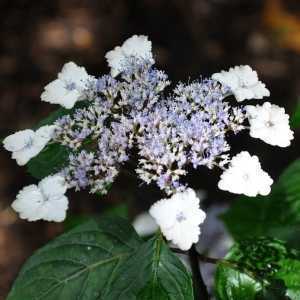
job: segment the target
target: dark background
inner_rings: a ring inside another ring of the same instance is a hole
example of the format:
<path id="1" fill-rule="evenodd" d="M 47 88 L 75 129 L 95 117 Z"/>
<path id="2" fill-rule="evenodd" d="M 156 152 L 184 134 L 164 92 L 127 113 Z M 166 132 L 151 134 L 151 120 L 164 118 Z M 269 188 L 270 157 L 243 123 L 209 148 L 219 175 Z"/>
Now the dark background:
<path id="1" fill-rule="evenodd" d="M 173 83 L 197 78 L 201 74 L 205 76 L 237 64 L 248 64 L 258 71 L 261 80 L 265 82 L 271 91 L 271 101 L 285 107 L 288 112 L 292 113 L 300 96 L 300 4 L 298 0 L 254 0 L 248 1 L 226 0 L 108 0 L 74 1 L 70 0 L 32 1 L 1 1 L 0 2 L 0 77 L 0 138 L 18 130 L 31 127 L 57 107 L 40 101 L 40 95 L 45 85 L 54 79 L 64 63 L 71 60 L 85 67 L 90 74 L 99 75 L 109 71 L 103 56 L 107 51 L 120 44 L 127 38 L 134 34 L 146 34 L 153 43 L 154 53 L 158 66 L 168 73 Z M 9 153 L 0 151 L 0 299 L 4 299 L 12 282 L 25 258 L 38 248 L 63 230 L 63 224 L 50 224 L 43 222 L 31 223 L 19 220 L 9 207 L 19 189 L 28 184 L 36 182 L 26 172 L 25 168 L 18 167 L 13 160 L 9 159 Z M 71 200 L 69 214 L 97 214 L 110 203 L 122 202 L 133 195 L 134 204 L 130 214 L 149 207 L 150 203 L 160 197 L 158 190 L 153 187 L 139 186 L 139 181 L 120 177 L 109 195 L 102 198 L 91 196 L 87 193 L 69 193 Z M 241 134 L 233 142 L 235 151 L 246 149 L 260 157 L 264 169 L 276 178 L 284 168 L 299 155 L 300 136 L 298 131 L 293 145 L 289 148 L 284 149 L 272 147 L 255 140 L 250 140 L 247 134 Z M 208 190 L 207 206 L 213 202 L 224 202 L 232 200 L 233 196 L 216 190 L 217 172 L 212 172 L 208 177 L 206 168 L 187 177 L 192 188 Z"/>

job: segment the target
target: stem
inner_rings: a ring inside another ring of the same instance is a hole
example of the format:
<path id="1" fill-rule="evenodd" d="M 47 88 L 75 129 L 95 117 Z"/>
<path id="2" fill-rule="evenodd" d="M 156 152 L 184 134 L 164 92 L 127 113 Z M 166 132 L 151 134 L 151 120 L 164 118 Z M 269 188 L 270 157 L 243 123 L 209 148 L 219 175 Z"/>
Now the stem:
<path id="1" fill-rule="evenodd" d="M 263 281 L 263 279 L 258 276 L 253 272 L 246 267 L 242 265 L 238 262 L 226 259 L 218 258 L 207 257 L 201 254 L 197 253 L 198 257 L 199 260 L 206 263 L 217 264 L 222 264 L 228 267 L 239 271 L 243 273 L 256 280 Z"/>
<path id="2" fill-rule="evenodd" d="M 199 253 L 194 249 L 197 252 L 193 255 L 196 255 L 197 260 L 198 260 L 205 263 L 216 264 L 221 264 L 228 267 L 239 271 L 247 275 L 252 278 L 261 282 L 268 282 L 256 274 L 251 270 L 250 271 L 247 267 L 236 261 L 220 258 L 218 258 L 208 257 L 204 255 Z M 188 252 L 173 248 L 171 249 L 176 253 L 185 254 L 186 256 L 188 253 L 190 258 L 190 251 Z M 190 260 L 191 264 L 193 269 L 192 261 Z M 196 276 L 194 275 L 194 271 L 193 270 L 193 276 Z"/>
<path id="3" fill-rule="evenodd" d="M 203 280 L 202 275 L 200 269 L 198 258 L 198 253 L 196 250 L 194 244 L 189 251 L 189 258 L 191 266 L 193 277 L 193 283 L 194 287 L 195 299 L 204 300 L 209 300 L 209 296 L 206 285 L 205 284 Z"/>

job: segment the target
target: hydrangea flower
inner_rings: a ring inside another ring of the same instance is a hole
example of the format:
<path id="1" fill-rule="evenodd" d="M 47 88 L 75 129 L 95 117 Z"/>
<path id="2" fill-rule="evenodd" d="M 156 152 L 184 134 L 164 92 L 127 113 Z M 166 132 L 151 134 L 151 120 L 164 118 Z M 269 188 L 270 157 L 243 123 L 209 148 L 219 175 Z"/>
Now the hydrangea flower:
<path id="1" fill-rule="evenodd" d="M 263 97 L 270 96 L 270 92 L 265 86 L 265 84 L 259 81 L 258 77 L 257 72 L 253 70 L 250 66 L 246 65 L 236 66 L 234 68 L 230 68 L 229 71 L 222 71 L 219 73 L 212 74 L 212 78 L 230 87 L 231 91 L 234 95 L 238 102 L 240 102 L 246 99 L 262 99 Z"/>
<path id="2" fill-rule="evenodd" d="M 12 158 L 16 160 L 18 165 L 22 166 L 26 164 L 29 160 L 39 154 L 50 140 L 52 137 L 56 126 L 52 125 L 47 125 L 39 128 L 38 130 L 34 131 L 30 129 L 19 131 L 7 137 L 3 140 L 4 148 L 12 153 Z"/>
<path id="3" fill-rule="evenodd" d="M 231 159 L 228 169 L 224 171 L 218 184 L 218 187 L 222 190 L 228 191 L 232 193 L 239 194 L 243 194 L 247 196 L 252 197 L 256 196 L 259 194 L 264 196 L 269 194 L 271 190 L 270 186 L 272 185 L 273 181 L 267 173 L 261 169 L 261 165 L 257 156 L 252 156 L 246 151 L 242 151 Z"/>
<path id="4" fill-rule="evenodd" d="M 151 41 L 149 41 L 147 36 L 141 35 L 134 35 L 125 41 L 122 46 L 117 46 L 112 50 L 106 53 L 105 57 L 107 60 L 108 64 L 111 68 L 111 75 L 114 77 L 118 75 L 119 73 L 123 71 L 126 57 L 130 57 L 130 56 L 152 60 L 152 45 Z"/>
<path id="5" fill-rule="evenodd" d="M 26 219 L 29 221 L 36 221 L 42 219 L 42 220 L 60 222 L 64 220 L 66 216 L 66 211 L 68 207 L 68 198 L 64 195 L 67 189 L 64 178 L 58 174 L 54 174 L 56 175 L 49 176 L 40 181 L 39 185 L 30 185 L 23 188 L 18 194 L 15 201 L 12 203 L 12 207 L 15 211 L 19 213 L 21 219 Z"/>
<path id="6" fill-rule="evenodd" d="M 200 233 L 200 224 L 204 222 L 206 215 L 204 211 L 200 209 L 199 202 L 195 192 L 189 188 L 184 191 L 174 194 L 170 199 L 163 199 L 153 204 L 149 212 L 159 226 L 166 239 L 172 242 L 182 250 L 188 250 L 192 245 L 198 241 Z"/>
<path id="7" fill-rule="evenodd" d="M 254 138 L 258 138 L 271 145 L 275 146 L 286 147 L 290 146 L 291 142 L 293 138 L 293 132 L 290 128 L 289 121 L 289 115 L 285 113 L 285 109 L 270 103 L 266 102 L 262 105 L 255 105 L 257 106 L 250 105 L 246 106 L 246 109 L 250 125 L 250 136 Z"/>
<path id="8" fill-rule="evenodd" d="M 45 89 L 41 96 L 41 100 L 47 102 L 55 104 L 59 104 L 67 109 L 71 109 L 79 99 L 81 101 L 82 93 L 85 87 L 86 81 L 89 77 L 84 67 L 79 67 L 73 62 L 67 62 L 63 67 L 60 73 L 58 73 L 58 78 L 46 85 L 44 89 Z"/>
<path id="9" fill-rule="evenodd" d="M 171 82 L 165 72 L 155 68 L 151 50 L 153 46 L 146 36 L 135 35 L 105 55 L 111 70 L 111 75 L 106 74 L 98 78 L 89 76 L 83 67 L 78 66 L 72 62 L 65 64 L 57 79 L 46 86 L 41 97 L 43 101 L 60 104 L 71 109 L 78 100 L 86 100 L 82 106 L 73 110 L 55 121 L 54 125 L 42 127 L 36 131 L 24 130 L 4 139 L 4 147 L 11 152 L 18 164 L 22 165 L 41 151 L 50 140 L 68 148 L 69 157 L 59 174 L 63 177 L 65 186 L 76 190 L 87 189 L 92 193 L 106 193 L 122 169 L 135 164 L 135 171 L 140 180 L 147 184 L 154 183 L 171 198 L 162 200 L 153 205 L 150 211 L 166 237 L 183 249 L 187 249 L 197 241 L 200 232 L 199 225 L 206 217 L 199 207 L 199 200 L 183 179 L 191 168 L 197 169 L 204 166 L 210 169 L 219 168 L 224 170 L 218 185 L 220 189 L 249 196 L 268 195 L 273 180 L 261 168 L 258 158 L 244 151 L 231 159 L 228 135 L 236 135 L 241 131 L 249 128 L 245 122 L 249 119 L 251 136 L 282 147 L 288 146 L 293 136 L 288 124 L 288 118 L 283 109 L 267 102 L 261 106 L 245 106 L 227 101 L 227 97 L 233 94 L 239 102 L 248 99 L 260 99 L 269 95 L 269 91 L 258 78 L 257 73 L 248 66 L 237 66 L 215 74 L 209 79 L 198 78 L 186 84 L 179 82 L 172 91 L 164 92 Z M 20 192 L 14 205 L 24 218 L 35 219 L 59 220 L 64 218 L 68 203 L 61 192 L 56 198 L 44 186 L 43 181 L 37 186 L 33 185 L 25 188 Z M 52 206 L 56 201 L 61 209 L 61 216 Z"/>

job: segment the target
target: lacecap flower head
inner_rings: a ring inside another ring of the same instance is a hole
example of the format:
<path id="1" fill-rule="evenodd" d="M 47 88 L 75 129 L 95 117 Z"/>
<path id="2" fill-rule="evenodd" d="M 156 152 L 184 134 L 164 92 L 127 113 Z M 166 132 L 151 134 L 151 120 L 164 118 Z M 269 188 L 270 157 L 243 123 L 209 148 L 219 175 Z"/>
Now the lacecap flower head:
<path id="1" fill-rule="evenodd" d="M 244 151 L 232 157 L 228 134 L 237 135 L 244 130 L 249 130 L 251 137 L 260 139 L 269 144 L 284 147 L 289 146 L 293 136 L 289 123 L 289 118 L 284 109 L 268 102 L 258 104 L 248 102 L 245 106 L 243 101 L 267 97 L 271 94 L 263 82 L 259 80 L 257 72 L 249 66 L 236 66 L 206 78 L 199 77 L 187 83 L 178 83 L 173 90 L 164 91 L 171 83 L 165 72 L 156 68 L 152 50 L 152 45 L 147 36 L 135 35 L 105 54 L 111 73 L 96 77 L 88 74 L 86 70 L 72 62 L 66 63 L 55 80 L 47 85 L 41 96 L 42 101 L 60 105 L 67 109 L 64 115 L 51 124 L 42 127 L 36 130 L 28 129 L 8 136 L 3 142 L 5 148 L 12 153 L 18 164 L 24 165 L 51 144 L 57 144 L 66 148 L 69 154 L 68 159 L 56 170 L 67 188 L 78 190 L 87 189 L 92 193 L 106 193 L 128 161 L 137 158 L 135 171 L 139 179 L 146 184 L 154 183 L 169 197 L 154 204 L 150 211 L 166 238 L 176 244 L 182 249 L 188 249 L 192 244 L 197 242 L 200 231 L 199 227 L 206 215 L 199 207 L 199 201 L 184 179 L 191 168 L 196 169 L 204 167 L 209 169 L 220 168 L 222 172 L 218 187 L 222 190 L 249 196 L 266 195 L 271 191 L 272 178 L 262 169 L 258 158 Z M 64 190 L 58 194 L 44 187 L 51 177 L 42 180 L 40 184 L 27 187 L 20 191 L 12 207 L 24 218 L 31 220 L 39 219 L 60 221 L 64 219 L 67 206 Z M 231 102 L 231 95 L 237 100 Z"/>

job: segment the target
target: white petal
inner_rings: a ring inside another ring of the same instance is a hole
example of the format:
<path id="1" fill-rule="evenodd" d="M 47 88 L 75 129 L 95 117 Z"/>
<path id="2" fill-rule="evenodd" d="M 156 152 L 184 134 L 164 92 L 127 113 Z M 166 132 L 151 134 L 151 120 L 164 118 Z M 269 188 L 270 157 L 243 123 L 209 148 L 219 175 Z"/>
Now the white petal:
<path id="1" fill-rule="evenodd" d="M 52 139 L 54 131 L 56 127 L 55 125 L 46 125 L 41 127 L 35 132 L 35 136 L 33 141 L 33 145 L 38 148 L 41 148 L 41 150 L 45 147 L 48 142 Z"/>
<path id="2" fill-rule="evenodd" d="M 133 36 L 125 41 L 122 46 L 122 49 L 125 55 L 130 56 L 137 56 L 143 58 L 147 58 L 151 59 L 152 57 L 152 45 L 151 41 L 149 41 L 147 36 L 142 35 L 138 36 L 139 35 L 133 35 Z"/>
<path id="3" fill-rule="evenodd" d="M 125 58 L 129 56 L 134 56 L 146 59 L 152 59 L 152 45 L 151 41 L 149 41 L 147 36 L 141 35 L 139 36 L 135 35 L 125 41 L 121 47 L 119 45 L 112 50 L 106 53 L 105 57 L 111 69 L 111 75 L 114 77 L 118 75 L 122 71 Z"/>
<path id="4" fill-rule="evenodd" d="M 269 97 L 270 95 L 270 91 L 266 88 L 265 84 L 259 81 L 259 82 L 251 87 L 251 89 L 254 94 L 254 98 L 257 99 L 262 99 L 264 97 Z"/>
<path id="5" fill-rule="evenodd" d="M 60 105 L 61 105 L 67 109 L 69 109 L 73 108 L 76 102 L 81 99 L 81 93 L 77 90 L 72 90 L 65 94 L 65 95 L 60 103 Z"/>
<path id="6" fill-rule="evenodd" d="M 108 63 L 108 64 L 111 68 L 111 74 L 114 78 L 115 77 L 120 73 L 121 69 L 122 61 L 124 60 L 125 56 L 121 47 L 117 46 L 112 50 L 106 53 L 105 57 Z"/>
<path id="7" fill-rule="evenodd" d="M 43 219 L 47 221 L 62 222 L 66 217 L 66 212 L 68 208 L 68 198 L 65 196 L 62 196 L 58 197 L 54 197 L 50 198 L 48 202 L 45 203 L 46 209 Z"/>
<path id="8" fill-rule="evenodd" d="M 85 82 L 85 81 L 88 77 L 88 73 L 86 71 L 84 67 L 81 67 L 77 65 L 73 62 L 68 62 L 63 66 L 62 70 L 58 75 L 58 79 L 59 79 L 65 82 L 72 82 L 76 83 L 76 86 L 81 88 L 84 86 Z"/>
<path id="9" fill-rule="evenodd" d="M 24 187 L 18 194 L 15 201 L 12 203 L 12 207 L 15 211 L 19 213 L 21 219 L 26 219 L 29 221 L 35 221 L 41 219 L 42 216 L 41 211 L 42 213 L 41 208 L 43 204 L 44 199 L 42 194 L 36 185 L 29 185 L 31 186 Z"/>
<path id="10" fill-rule="evenodd" d="M 239 102 L 243 101 L 247 99 L 253 99 L 255 96 L 252 90 L 248 88 L 245 88 L 241 87 L 233 91 L 233 93 L 236 98 L 237 101 Z"/>
<path id="11" fill-rule="evenodd" d="M 237 89 L 239 86 L 239 81 L 238 77 L 234 74 L 229 72 L 221 71 L 220 73 L 216 73 L 212 75 L 212 79 L 216 80 L 226 85 L 232 89 L 233 90 Z"/>
<path id="12" fill-rule="evenodd" d="M 22 150 L 18 151 L 12 153 L 12 158 L 15 159 L 18 165 L 21 166 L 25 165 L 30 160 L 34 157 L 39 154 L 42 149 L 39 147 L 35 147 L 32 145 L 29 147 L 27 147 Z"/>
<path id="13" fill-rule="evenodd" d="M 178 210 L 178 201 L 176 201 L 173 197 L 173 201 L 170 201 L 170 199 L 163 199 L 157 202 L 152 205 L 149 211 L 150 215 L 154 218 L 157 224 L 162 228 L 169 228 L 173 226 L 176 220 L 176 214 Z"/>
<path id="14" fill-rule="evenodd" d="M 40 181 L 39 185 L 38 185 L 40 189 L 45 196 L 49 198 L 54 197 L 59 197 L 65 194 L 67 187 L 64 177 L 59 174 L 54 174 L 56 175 L 51 175 L 47 177 Z"/>
<path id="15" fill-rule="evenodd" d="M 4 148 L 7 150 L 12 152 L 21 150 L 29 144 L 33 138 L 35 134 L 33 130 L 27 129 L 25 130 L 19 131 L 7 137 L 3 140 Z"/>
<path id="16" fill-rule="evenodd" d="M 41 100 L 47 102 L 54 104 L 59 104 L 62 102 L 62 98 L 67 94 L 66 85 L 62 80 L 56 79 L 45 86 L 45 90 L 41 95 Z"/>
<path id="17" fill-rule="evenodd" d="M 250 87 L 258 83 L 258 77 L 257 72 L 252 69 L 249 65 L 242 65 L 240 66 L 235 66 L 234 68 L 230 68 L 229 71 L 236 75 L 239 79 L 241 87 L 242 86 Z"/>

